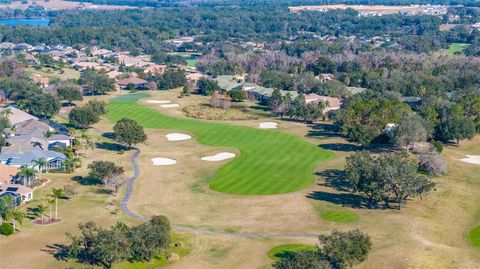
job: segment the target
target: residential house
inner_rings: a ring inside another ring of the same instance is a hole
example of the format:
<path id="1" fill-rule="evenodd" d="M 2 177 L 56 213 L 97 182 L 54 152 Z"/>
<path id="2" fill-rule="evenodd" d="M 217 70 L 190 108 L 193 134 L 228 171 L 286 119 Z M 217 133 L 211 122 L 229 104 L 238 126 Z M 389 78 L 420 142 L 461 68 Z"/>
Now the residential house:
<path id="1" fill-rule="evenodd" d="M 33 189 L 30 188 L 19 184 L 8 184 L 2 185 L 4 184 L 0 185 L 0 198 L 8 196 L 12 197 L 14 202 L 10 205 L 13 206 L 18 206 L 24 203 L 33 199 Z"/>
<path id="2" fill-rule="evenodd" d="M 341 101 L 338 98 L 326 96 L 321 96 L 314 93 L 310 93 L 310 94 L 305 95 L 305 101 L 308 105 L 308 103 L 319 102 L 325 102 L 328 106 L 324 109 L 324 113 L 328 113 L 329 111 L 336 110 L 340 109 L 341 105 Z"/>
<path id="3" fill-rule="evenodd" d="M 27 43 L 19 43 L 21 44 L 17 44 L 13 49 L 17 51 L 21 51 L 25 52 L 30 51 L 33 49 L 33 46 Z"/>
<path id="4" fill-rule="evenodd" d="M 53 150 L 56 148 L 60 148 L 64 150 L 71 145 L 72 145 L 72 137 L 68 136 L 70 135 L 62 134 L 54 134 L 51 136 L 47 137 L 48 143 L 48 148 L 49 150 Z"/>
<path id="5" fill-rule="evenodd" d="M 253 83 L 246 83 L 244 77 L 238 76 L 233 76 L 225 75 L 223 76 L 219 76 L 215 79 L 217 82 L 220 88 L 226 91 L 237 90 L 242 90 L 246 92 L 249 99 L 259 101 L 264 103 L 268 101 L 272 94 L 274 90 L 273 88 L 269 88 L 263 87 Z M 294 91 L 281 91 L 282 95 L 290 94 L 292 98 L 298 97 L 298 93 Z"/>
<path id="6" fill-rule="evenodd" d="M 0 186 L 5 186 L 5 185 L 13 183 L 17 175 L 20 170 L 18 168 L 11 166 L 6 165 L 4 164 L 0 164 Z"/>
<path id="7" fill-rule="evenodd" d="M 44 169 L 48 171 L 48 170 L 53 169 L 60 169 L 64 168 L 64 162 L 67 158 L 64 154 L 55 151 L 47 150 L 43 150 L 36 148 L 26 152 L 4 153 L 2 152 L 0 155 L 0 163 L 1 163 L 16 167 L 20 167 L 25 166 L 33 168 L 39 171 Z M 46 162 L 46 167 L 39 167 L 36 161 L 41 160 L 39 159 L 44 159 Z"/>
<path id="8" fill-rule="evenodd" d="M 39 75 L 34 75 L 32 78 L 32 80 L 38 84 L 43 88 L 47 88 L 49 85 L 49 79 L 48 77 L 44 77 Z"/>
<path id="9" fill-rule="evenodd" d="M 40 62 L 36 57 L 31 54 L 27 54 L 25 57 L 25 62 L 26 60 L 27 64 L 32 65 L 36 65 L 40 63 Z"/>
<path id="10" fill-rule="evenodd" d="M 18 168 L 4 164 L 0 164 L 0 198 L 4 197 L 9 196 L 13 199 L 13 206 L 17 206 L 25 202 L 33 199 L 33 190 L 30 188 L 17 183 L 18 179 L 17 175 L 20 171 Z"/>
<path id="11" fill-rule="evenodd" d="M 0 113 L 6 111 L 4 110 L 8 110 L 8 116 L 10 123 L 14 125 L 18 123 L 33 119 L 34 120 L 38 121 L 38 118 L 23 111 L 19 109 L 14 106 L 9 106 L 7 107 L 0 107 Z"/>
<path id="12" fill-rule="evenodd" d="M 334 74 L 326 73 L 324 74 L 320 74 L 315 77 L 317 80 L 321 80 L 320 81 L 325 83 L 326 82 L 330 80 L 333 80 L 335 78 Z"/>
<path id="13" fill-rule="evenodd" d="M 16 44 L 9 42 L 3 42 L 1 43 L 0 44 L 0 50 L 11 50 L 15 48 Z"/>
<path id="14" fill-rule="evenodd" d="M 122 89 L 124 89 L 128 87 L 129 85 L 133 85 L 136 89 L 144 89 L 148 88 L 148 81 L 135 77 L 129 77 L 129 78 L 117 81 L 116 84 L 116 85 Z"/>
<path id="15" fill-rule="evenodd" d="M 153 74 L 162 74 L 166 71 L 167 67 L 168 66 L 164 65 L 152 64 L 153 65 L 149 65 L 144 68 L 144 72 L 148 74 L 148 73 Z"/>

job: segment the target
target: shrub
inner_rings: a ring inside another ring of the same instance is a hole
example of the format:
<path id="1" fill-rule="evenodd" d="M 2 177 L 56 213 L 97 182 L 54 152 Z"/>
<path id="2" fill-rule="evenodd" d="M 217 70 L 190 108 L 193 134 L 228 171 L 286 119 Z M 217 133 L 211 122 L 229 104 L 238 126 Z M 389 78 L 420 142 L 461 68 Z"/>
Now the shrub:
<path id="1" fill-rule="evenodd" d="M 231 108 L 231 109 L 212 108 L 207 105 L 194 105 L 192 106 L 188 106 L 184 108 L 184 111 L 188 117 L 200 119 L 213 120 L 245 120 L 256 119 L 256 116 L 248 113 L 243 112 L 240 110 Z"/>
<path id="2" fill-rule="evenodd" d="M 431 143 L 433 147 L 437 150 L 437 152 L 441 153 L 443 150 L 443 143 L 439 141 L 433 140 Z"/>
<path id="3" fill-rule="evenodd" d="M 433 153 L 421 154 L 419 156 L 419 170 L 423 171 L 429 174 L 436 176 L 444 174 L 447 172 L 447 167 L 444 161 L 441 157 L 437 152 L 431 152 Z"/>
<path id="4" fill-rule="evenodd" d="M 14 233 L 13 225 L 12 225 L 9 223 L 3 223 L 1 224 L 0 225 L 0 234 L 8 236 Z"/>
<path id="5" fill-rule="evenodd" d="M 232 90 L 228 92 L 228 96 L 230 96 L 232 100 L 232 101 L 236 102 L 240 102 L 244 100 L 245 100 L 246 96 L 245 92 L 242 90 Z"/>

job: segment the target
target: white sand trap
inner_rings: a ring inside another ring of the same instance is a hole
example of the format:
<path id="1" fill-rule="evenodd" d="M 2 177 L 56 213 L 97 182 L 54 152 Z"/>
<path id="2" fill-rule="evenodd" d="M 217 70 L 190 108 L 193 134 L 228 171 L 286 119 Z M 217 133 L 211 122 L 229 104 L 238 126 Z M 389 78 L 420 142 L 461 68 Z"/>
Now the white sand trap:
<path id="1" fill-rule="evenodd" d="M 170 133 L 166 135 L 168 141 L 179 141 L 188 140 L 192 138 L 190 135 L 179 133 Z"/>
<path id="2" fill-rule="evenodd" d="M 461 161 L 472 164 L 475 164 L 480 165 L 480 155 L 465 155 L 468 157 L 466 158 L 461 159 Z"/>
<path id="3" fill-rule="evenodd" d="M 201 160 L 208 161 L 220 161 L 230 159 L 235 157 L 236 155 L 233 153 L 226 152 L 222 152 L 214 155 L 202 157 Z"/>
<path id="4" fill-rule="evenodd" d="M 161 108 L 170 108 L 179 107 L 179 104 L 164 104 L 159 106 L 163 107 Z"/>
<path id="5" fill-rule="evenodd" d="M 147 103 L 160 104 L 167 104 L 172 102 L 168 100 L 167 100 L 147 100 Z"/>
<path id="6" fill-rule="evenodd" d="M 173 159 L 166 158 L 162 158 L 158 157 L 156 158 L 152 158 L 153 165 L 160 166 L 172 165 L 177 163 L 177 161 Z"/>
<path id="7" fill-rule="evenodd" d="M 276 129 L 278 125 L 278 123 L 272 122 L 262 122 L 261 124 L 260 122 L 258 127 L 262 129 Z"/>

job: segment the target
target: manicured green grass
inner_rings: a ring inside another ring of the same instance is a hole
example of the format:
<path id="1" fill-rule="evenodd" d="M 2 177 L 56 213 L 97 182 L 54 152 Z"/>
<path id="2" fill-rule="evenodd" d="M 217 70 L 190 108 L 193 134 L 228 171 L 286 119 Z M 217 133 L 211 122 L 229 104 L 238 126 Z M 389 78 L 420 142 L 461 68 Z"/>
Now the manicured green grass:
<path id="1" fill-rule="evenodd" d="M 452 54 L 459 53 L 466 49 L 471 44 L 457 43 L 453 43 L 448 47 L 450 48 L 443 50 L 448 54 Z"/>
<path id="2" fill-rule="evenodd" d="M 480 226 L 477 226 L 477 227 L 471 230 L 469 234 L 469 239 L 471 243 L 475 246 L 480 248 Z"/>
<path id="3" fill-rule="evenodd" d="M 285 193 L 297 191 L 311 185 L 314 181 L 314 169 L 319 164 L 334 157 L 334 153 L 320 148 L 303 140 L 302 138 L 279 131 L 258 129 L 249 127 L 190 119 L 183 119 L 165 115 L 151 108 L 134 103 L 134 95 L 129 95 L 127 104 L 125 96 L 118 99 L 113 99 L 109 106 L 109 111 L 107 118 L 115 122 L 124 117 L 131 118 L 147 128 L 168 129 L 192 133 L 199 143 L 216 147 L 224 147 L 237 148 L 241 154 L 221 167 L 213 177 L 209 185 L 211 189 L 224 193 L 248 195 L 264 195 Z M 136 98 L 142 98 L 146 95 L 139 94 Z"/>
<path id="4" fill-rule="evenodd" d="M 343 223 L 350 222 L 354 222 L 358 220 L 359 218 L 360 217 L 356 214 L 351 212 L 341 211 L 328 211 L 321 215 L 324 220 L 335 222 L 345 222 Z"/>
<path id="5" fill-rule="evenodd" d="M 267 253 L 268 257 L 274 260 L 278 260 L 286 258 L 296 252 L 303 251 L 317 251 L 318 247 L 310 245 L 300 244 L 288 244 L 284 245 L 281 245 L 273 248 Z"/>

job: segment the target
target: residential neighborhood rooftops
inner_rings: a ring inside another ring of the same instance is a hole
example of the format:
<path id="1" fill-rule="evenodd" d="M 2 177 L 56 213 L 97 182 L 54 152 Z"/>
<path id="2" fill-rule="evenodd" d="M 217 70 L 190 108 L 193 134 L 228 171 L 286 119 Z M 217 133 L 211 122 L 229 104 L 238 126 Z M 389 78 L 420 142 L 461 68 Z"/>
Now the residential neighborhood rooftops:
<path id="1" fill-rule="evenodd" d="M 6 182 L 10 182 L 11 179 L 15 176 L 16 176 L 19 171 L 19 169 L 15 167 L 3 164 L 0 163 L 0 181 Z"/>
<path id="2" fill-rule="evenodd" d="M 33 119 L 34 120 L 38 120 L 38 118 L 17 108 L 13 106 L 8 106 L 10 107 L 0 107 L 0 112 L 2 112 L 6 110 L 10 110 L 10 112 L 8 116 L 9 119 L 11 124 L 15 124 L 29 120 Z"/>
<path id="3" fill-rule="evenodd" d="M 35 160 L 44 159 L 48 162 L 60 162 L 66 158 L 64 154 L 57 152 L 49 150 L 32 149 L 30 151 L 22 153 L 17 152 L 11 153 L 4 153 L 0 154 L 0 162 L 9 165 L 17 167 L 21 167 L 22 165 L 26 165 L 31 167 L 35 167 Z"/>

